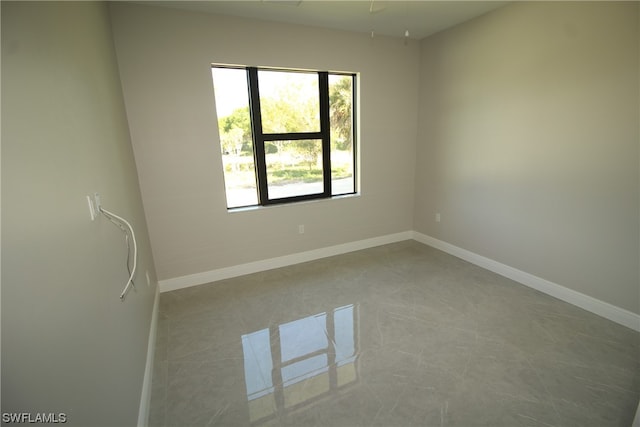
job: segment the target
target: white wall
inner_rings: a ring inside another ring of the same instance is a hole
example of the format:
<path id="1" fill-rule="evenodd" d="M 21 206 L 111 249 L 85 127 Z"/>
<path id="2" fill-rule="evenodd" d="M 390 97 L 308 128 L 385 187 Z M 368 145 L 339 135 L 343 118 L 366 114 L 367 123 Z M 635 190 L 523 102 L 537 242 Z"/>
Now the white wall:
<path id="1" fill-rule="evenodd" d="M 418 42 L 405 46 L 402 40 L 306 27 L 188 12 L 165 8 L 115 2 L 111 6 L 114 36 L 139 177 L 159 279 L 168 279 L 408 230 L 412 229 L 414 184 L 414 159 L 417 128 Z M 360 72 L 360 108 L 361 196 L 269 208 L 229 214 L 226 209 L 219 142 L 210 69 L 211 62 Z M 305 235 L 298 234 L 298 224 L 305 224 Z"/>
<path id="2" fill-rule="evenodd" d="M 2 403 L 2 412 L 67 413 L 67 425 L 87 426 L 94 425 L 120 426 L 137 424 L 155 289 L 155 276 L 129 136 L 106 6 L 90 2 L 1 2 L 2 27 Z M 85 195 L 99 191 L 105 207 L 131 220 L 140 245 L 137 292 L 131 292 L 123 303 L 118 297 L 128 276 L 124 264 L 126 249 L 123 232 L 104 218 L 91 222 Z M 152 287 L 146 285 L 145 270 L 151 274 Z"/>
<path id="3" fill-rule="evenodd" d="M 640 214 L 639 186 L 640 95 L 638 2 L 518 2 L 422 41 L 421 52 L 420 120 L 417 155 L 415 230 L 630 311 L 640 314 L 639 253 Z M 443 218 L 439 224 L 434 221 L 437 212 Z"/>

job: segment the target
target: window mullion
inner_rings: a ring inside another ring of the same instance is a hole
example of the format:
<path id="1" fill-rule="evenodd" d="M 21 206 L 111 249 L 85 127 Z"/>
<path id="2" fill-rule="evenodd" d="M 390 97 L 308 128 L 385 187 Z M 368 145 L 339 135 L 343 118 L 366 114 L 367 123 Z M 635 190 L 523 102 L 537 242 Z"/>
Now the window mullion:
<path id="1" fill-rule="evenodd" d="M 329 76 L 328 72 L 319 72 L 319 89 L 320 125 L 320 129 L 322 136 L 322 152 L 324 193 L 325 197 L 331 197 L 332 193 L 331 149 L 330 142 L 330 112 L 329 89 Z"/>
<path id="2" fill-rule="evenodd" d="M 258 70 L 254 67 L 247 67 L 249 86 L 249 97 L 251 116 L 252 133 L 254 144 L 254 159 L 256 167 L 256 174 L 258 193 L 258 200 L 261 205 L 265 204 L 268 200 L 268 192 L 264 136 L 262 130 L 262 126 L 260 100 L 258 84 Z"/>
<path id="3" fill-rule="evenodd" d="M 293 140 L 319 139 L 322 139 L 322 132 L 293 132 L 291 133 L 267 133 L 262 135 L 263 141 L 270 141 Z"/>

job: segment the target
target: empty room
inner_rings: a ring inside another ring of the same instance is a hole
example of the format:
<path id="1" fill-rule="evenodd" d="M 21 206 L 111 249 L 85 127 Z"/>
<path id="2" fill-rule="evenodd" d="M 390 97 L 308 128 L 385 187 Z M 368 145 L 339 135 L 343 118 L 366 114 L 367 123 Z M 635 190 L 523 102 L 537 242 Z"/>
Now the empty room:
<path id="1" fill-rule="evenodd" d="M 640 374 L 640 2 L 358 1 L 221 1 L 1 2 L 1 414 L 3 424 L 60 423 L 75 426 L 639 426 Z"/>

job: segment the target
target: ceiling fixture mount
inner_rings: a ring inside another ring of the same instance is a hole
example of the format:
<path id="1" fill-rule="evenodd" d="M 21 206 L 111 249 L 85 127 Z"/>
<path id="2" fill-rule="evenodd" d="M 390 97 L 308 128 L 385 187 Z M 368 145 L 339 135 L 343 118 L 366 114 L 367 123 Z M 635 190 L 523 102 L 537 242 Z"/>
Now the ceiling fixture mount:
<path id="1" fill-rule="evenodd" d="M 384 11 L 386 8 L 386 6 L 382 5 L 375 5 L 375 0 L 371 0 L 370 4 L 369 13 L 371 14 L 375 14 Z"/>

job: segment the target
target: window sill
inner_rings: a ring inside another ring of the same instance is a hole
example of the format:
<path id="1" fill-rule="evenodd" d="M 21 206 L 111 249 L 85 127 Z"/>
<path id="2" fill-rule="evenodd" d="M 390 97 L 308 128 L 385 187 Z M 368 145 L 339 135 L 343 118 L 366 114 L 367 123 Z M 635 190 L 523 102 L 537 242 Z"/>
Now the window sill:
<path id="1" fill-rule="evenodd" d="M 358 193 L 333 196 L 330 198 L 315 199 L 309 200 L 267 205 L 259 205 L 242 207 L 232 208 L 227 208 L 227 212 L 232 214 L 236 213 L 258 211 L 260 210 L 278 208 L 298 206 L 302 205 L 324 203 L 333 201 L 338 200 L 355 198 L 360 197 L 361 193 L 357 192 Z"/>

